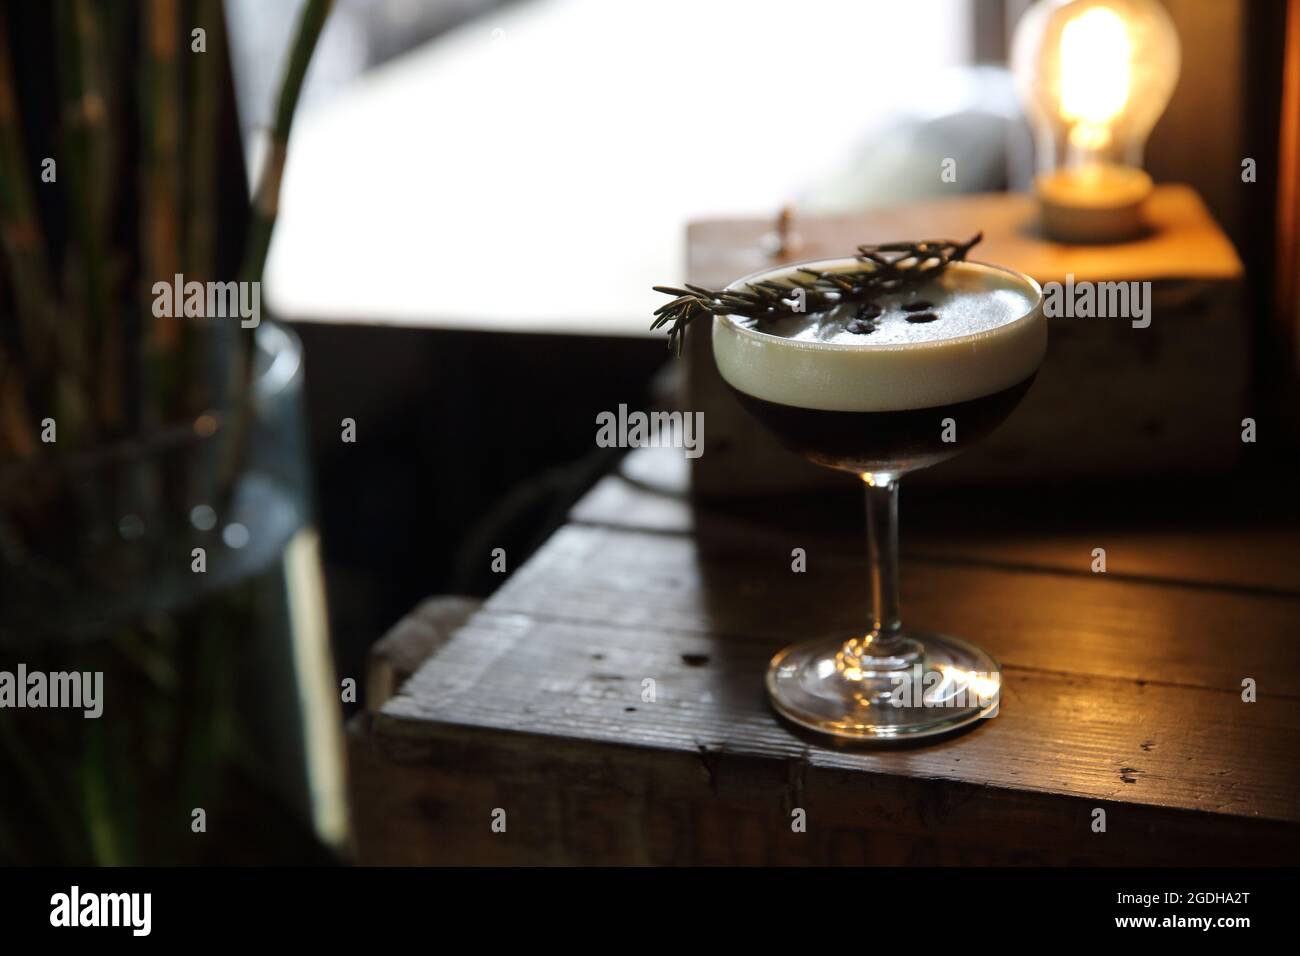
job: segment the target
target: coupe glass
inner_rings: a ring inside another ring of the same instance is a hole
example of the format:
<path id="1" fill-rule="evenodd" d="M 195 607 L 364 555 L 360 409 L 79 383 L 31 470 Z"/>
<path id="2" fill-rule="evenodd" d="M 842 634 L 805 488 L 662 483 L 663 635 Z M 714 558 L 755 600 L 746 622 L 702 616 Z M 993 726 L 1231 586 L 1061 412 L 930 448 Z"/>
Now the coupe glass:
<path id="1" fill-rule="evenodd" d="M 994 430 L 1012 412 L 1032 383 L 1047 346 L 1041 287 L 1028 276 L 976 262 L 952 262 L 939 280 L 954 307 L 965 291 L 1018 296 L 1006 320 L 994 328 L 920 342 L 839 343 L 790 339 L 762 331 L 750 321 L 731 316 L 716 316 L 712 331 L 714 354 L 720 373 L 742 404 L 788 447 L 820 465 L 859 475 L 866 490 L 871 621 L 860 633 L 830 635 L 785 648 L 771 660 L 765 683 L 776 710 L 794 723 L 835 737 L 862 740 L 912 739 L 947 732 L 996 713 L 1000 694 L 1000 666 L 990 654 L 964 638 L 905 629 L 899 616 L 897 532 L 898 487 L 902 475 L 947 459 Z M 801 266 L 824 271 L 861 265 L 854 259 L 836 259 L 786 265 L 737 280 L 729 289 L 780 277 Z"/>

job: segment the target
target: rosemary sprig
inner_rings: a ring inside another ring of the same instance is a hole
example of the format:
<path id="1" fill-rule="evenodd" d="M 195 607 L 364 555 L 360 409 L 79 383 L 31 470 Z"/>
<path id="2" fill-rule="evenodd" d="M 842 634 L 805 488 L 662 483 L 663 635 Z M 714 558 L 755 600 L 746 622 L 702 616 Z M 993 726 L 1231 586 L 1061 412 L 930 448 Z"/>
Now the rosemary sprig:
<path id="1" fill-rule="evenodd" d="M 654 291 L 674 296 L 673 300 L 656 310 L 652 330 L 668 325 L 669 348 L 680 356 L 686 327 L 699 315 L 739 315 L 761 322 L 795 315 L 825 311 L 843 304 L 861 302 L 915 285 L 940 274 L 951 262 L 961 261 L 982 238 L 982 231 L 963 243 L 950 240 L 901 241 L 857 247 L 856 259 L 863 264 L 861 268 L 834 272 L 803 268 L 778 280 L 759 280 L 736 289 L 715 291 L 687 283 L 684 288 L 654 286 Z"/>

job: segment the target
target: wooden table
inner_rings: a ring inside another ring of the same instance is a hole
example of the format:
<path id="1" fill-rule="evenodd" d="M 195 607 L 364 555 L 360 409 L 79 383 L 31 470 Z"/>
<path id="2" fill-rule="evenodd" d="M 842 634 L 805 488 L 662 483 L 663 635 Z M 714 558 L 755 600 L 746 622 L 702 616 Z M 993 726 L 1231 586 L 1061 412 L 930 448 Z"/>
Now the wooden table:
<path id="1" fill-rule="evenodd" d="M 1237 520 L 1216 527 L 1201 510 L 1178 526 L 1117 515 L 1069 492 L 1009 497 L 902 494 L 904 621 L 973 638 L 1004 662 L 1003 700 L 999 716 L 939 742 L 885 750 L 842 749 L 797 731 L 773 715 L 761 678 L 769 655 L 791 641 L 861 623 L 867 599 L 859 518 L 811 518 L 794 505 L 761 515 L 694 511 L 684 493 L 685 469 L 671 451 L 640 450 L 590 492 L 562 527 L 352 738 L 352 777 L 362 860 L 386 863 L 971 863 L 1294 863 L 1300 844 L 1300 648 L 1300 535 L 1244 493 Z M 807 573 L 790 573 L 791 547 L 807 549 Z M 1090 572 L 1094 547 L 1107 548 L 1107 573 Z M 1242 680 L 1257 682 L 1257 702 L 1242 702 Z M 795 809 L 806 811 L 807 832 L 791 832 Z M 505 833 L 491 827 L 497 809 L 505 810 Z M 655 701 L 642 699 L 646 679 L 654 680 Z M 1029 519 L 1014 526 L 1004 518 L 1018 509 Z M 1105 832 L 1094 832 L 1097 809 L 1105 810 Z M 1160 485 L 1151 500 L 1179 496 Z"/>

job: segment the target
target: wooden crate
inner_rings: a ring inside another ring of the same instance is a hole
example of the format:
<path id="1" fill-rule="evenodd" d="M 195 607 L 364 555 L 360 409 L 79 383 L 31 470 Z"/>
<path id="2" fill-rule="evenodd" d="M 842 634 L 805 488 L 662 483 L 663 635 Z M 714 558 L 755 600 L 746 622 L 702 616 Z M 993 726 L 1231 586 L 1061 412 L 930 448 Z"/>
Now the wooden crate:
<path id="1" fill-rule="evenodd" d="M 833 218 L 803 219 L 794 224 L 803 241 L 800 260 L 848 254 L 860 243 L 905 238 L 965 238 L 982 229 L 986 237 L 971 257 L 1017 269 L 1046 284 L 1073 274 L 1076 281 L 1152 281 L 1151 327 L 1136 330 L 1124 319 L 1052 318 L 1048 353 L 1034 387 L 1016 412 L 990 439 L 953 460 L 910 477 L 909 482 L 975 482 L 1105 477 L 1173 470 L 1203 472 L 1229 468 L 1241 454 L 1241 419 L 1248 414 L 1249 326 L 1243 313 L 1242 266 L 1233 248 L 1192 189 L 1162 185 L 1152 195 L 1146 215 L 1154 230 L 1147 239 L 1108 246 L 1072 246 L 1049 242 L 1036 235 L 1034 200 L 1019 194 L 978 195 Z M 714 365 L 706 322 L 688 333 L 683 408 L 705 412 L 706 451 L 693 465 L 693 488 L 704 496 L 771 493 L 832 485 L 843 479 L 791 456 L 745 413 L 726 389 Z M 722 220 L 691 223 L 688 238 L 688 281 L 714 287 L 773 264 L 762 244 L 773 223 L 760 220 Z"/>
<path id="2" fill-rule="evenodd" d="M 634 451 L 636 481 L 610 475 L 578 504 L 567 523 L 375 714 L 353 730 L 351 774 L 361 859 L 378 864 L 714 864 L 789 863 L 1282 864 L 1300 854 L 1300 648 L 1293 633 L 1300 596 L 1300 532 L 1257 506 L 1267 494 L 1233 494 L 1231 509 L 1208 524 L 1197 510 L 1176 530 L 1095 523 L 1048 535 L 1030 515 L 1018 530 L 999 520 L 954 536 L 950 519 L 903 522 L 903 617 L 918 626 L 961 634 L 989 649 L 1004 665 L 1003 700 L 998 716 L 949 738 L 895 749 L 842 748 L 783 724 L 767 705 L 762 678 L 769 655 L 789 642 L 863 623 L 867 598 L 862 542 L 854 536 L 823 535 L 767 512 L 759 520 L 691 505 L 672 451 Z M 1091 549 L 1100 544 L 1110 552 L 1108 574 L 1090 574 Z M 807 549 L 808 572 L 790 574 L 791 547 Z M 1242 677 L 1258 680 L 1258 702 L 1242 702 Z M 790 828 L 795 809 L 807 811 L 806 833 Z M 1106 810 L 1106 832 L 1092 829 L 1097 809 Z M 491 828 L 497 810 L 506 812 L 504 833 Z M 655 701 L 644 700 L 645 680 L 655 680 Z"/>

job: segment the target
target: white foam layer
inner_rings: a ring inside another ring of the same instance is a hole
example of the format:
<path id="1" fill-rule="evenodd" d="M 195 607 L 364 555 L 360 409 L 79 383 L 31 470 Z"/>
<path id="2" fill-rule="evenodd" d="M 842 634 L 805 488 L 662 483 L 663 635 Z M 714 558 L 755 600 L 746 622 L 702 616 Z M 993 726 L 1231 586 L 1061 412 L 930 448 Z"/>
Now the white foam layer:
<path id="1" fill-rule="evenodd" d="M 938 278 L 904 294 L 881 296 L 877 301 L 885 309 L 873 334 L 859 335 L 846 331 L 851 312 L 795 317 L 754 328 L 752 321 L 732 316 L 715 317 L 712 336 L 715 361 L 722 376 L 734 388 L 761 399 L 802 408 L 847 411 L 887 411 L 933 407 L 982 397 L 1021 383 L 1037 369 L 1045 352 L 1047 333 L 1040 286 L 1028 277 L 985 264 L 962 262 L 951 264 Z M 929 323 L 908 323 L 900 304 L 920 299 L 930 302 L 939 319 Z M 840 259 L 798 264 L 824 270 L 858 267 L 856 260 Z M 789 266 L 733 282 L 733 289 L 756 279 L 778 280 L 798 267 Z"/>

